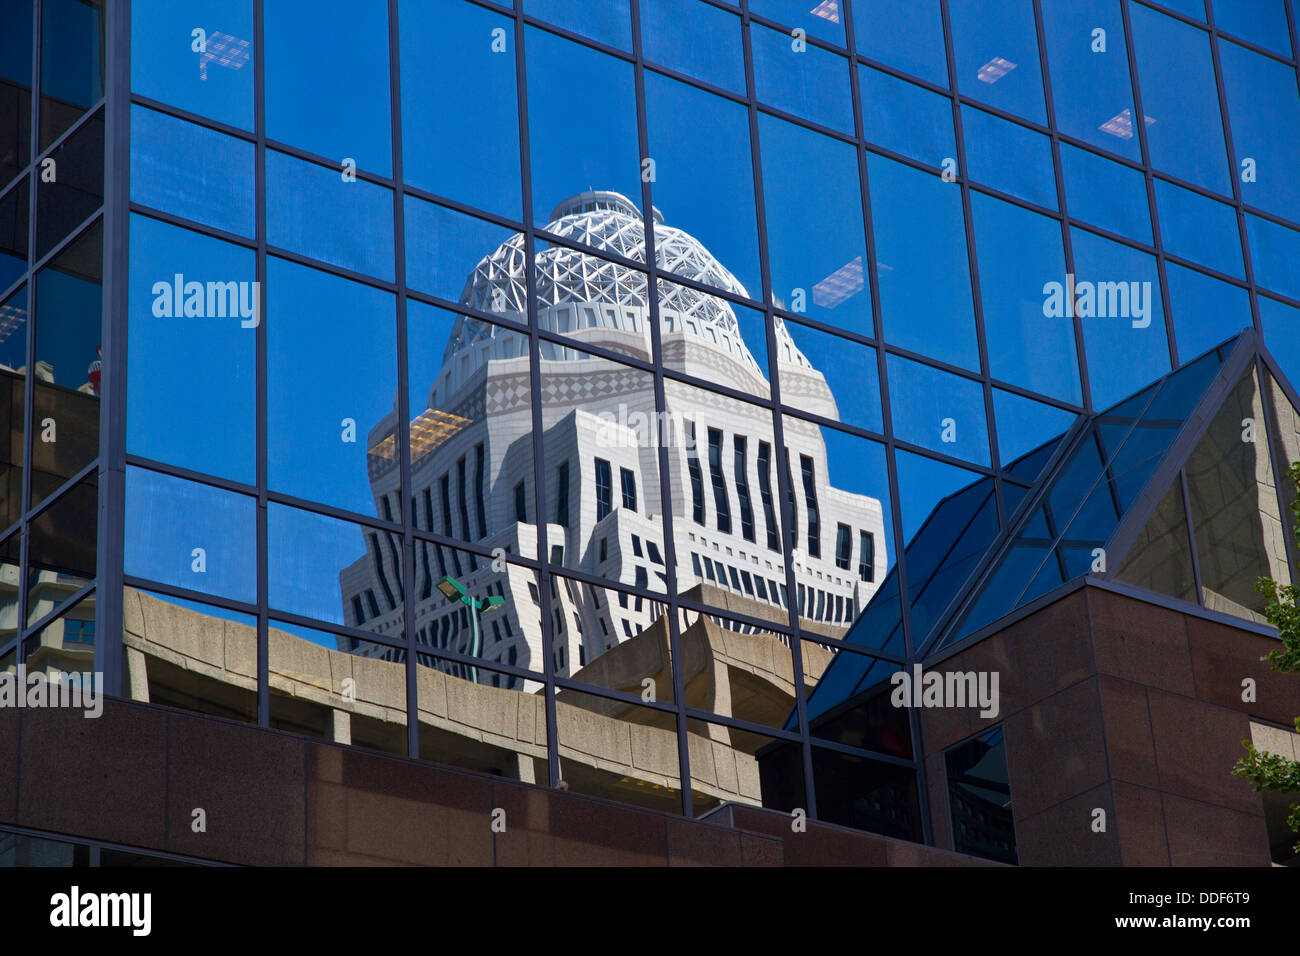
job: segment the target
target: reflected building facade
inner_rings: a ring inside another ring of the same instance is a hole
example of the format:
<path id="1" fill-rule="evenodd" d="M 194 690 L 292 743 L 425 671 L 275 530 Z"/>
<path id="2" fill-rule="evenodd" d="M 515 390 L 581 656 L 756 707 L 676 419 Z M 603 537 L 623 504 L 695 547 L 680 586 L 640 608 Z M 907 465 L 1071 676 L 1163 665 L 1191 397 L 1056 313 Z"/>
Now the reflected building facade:
<path id="1" fill-rule="evenodd" d="M 518 233 L 477 263 L 460 298 L 475 310 L 500 315 L 502 326 L 463 314 L 456 321 L 425 408 L 410 422 L 414 517 L 423 529 L 536 560 L 536 520 L 547 521 L 552 563 L 638 589 L 667 590 L 666 555 L 676 554 L 675 585 L 683 591 L 708 586 L 760 604 L 775 618 L 791 607 L 782 548 L 772 418 L 761 409 L 667 382 L 664 410 L 658 414 L 650 378 L 580 347 L 589 345 L 648 364 L 652 359 L 650 324 L 657 312 L 665 366 L 737 390 L 768 397 L 767 376 L 746 345 L 729 302 L 687 286 L 661 280 L 657 310 L 650 310 L 646 274 L 562 244 L 538 255 L 537 324 L 572 340 L 572 346 L 546 342 L 539 353 L 544 429 L 537 444 L 532 433 L 523 239 Z M 877 566 L 887 563 L 880 500 L 831 487 L 821 429 L 805 426 L 786 430 L 786 460 L 799 470 L 792 503 L 797 614 L 815 627 L 842 633 L 875 591 Z M 536 585 L 528 571 L 421 542 L 415 560 L 417 642 L 534 669 L 547 649 L 535 618 L 516 609 L 541 607 Z M 552 595 L 554 673 L 570 677 L 607 650 L 640 634 L 665 612 L 667 602 L 619 593 L 615 604 L 602 601 L 595 588 L 568 582 Z M 587 192 L 569 199 L 554 210 L 547 231 L 637 263 L 646 259 L 640 210 L 618 192 Z M 376 545 L 340 575 L 347 624 L 356 627 L 392 625 L 401 618 L 392 553 Z M 665 224 L 656 211 L 657 257 L 681 276 L 743 296 L 745 288 L 694 238 Z M 789 400 L 824 419 L 838 420 L 831 389 L 778 320 L 774 327 L 778 364 Z M 392 418 L 370 430 L 368 463 L 379 514 L 392 515 L 401 507 Z M 483 621 L 477 649 L 465 605 L 448 605 L 435 584 L 450 574 L 473 592 L 504 597 L 504 610 Z M 675 547 L 667 549 L 658 455 L 666 448 Z M 532 466 L 535 443 L 546 461 L 545 514 L 539 514 Z"/>

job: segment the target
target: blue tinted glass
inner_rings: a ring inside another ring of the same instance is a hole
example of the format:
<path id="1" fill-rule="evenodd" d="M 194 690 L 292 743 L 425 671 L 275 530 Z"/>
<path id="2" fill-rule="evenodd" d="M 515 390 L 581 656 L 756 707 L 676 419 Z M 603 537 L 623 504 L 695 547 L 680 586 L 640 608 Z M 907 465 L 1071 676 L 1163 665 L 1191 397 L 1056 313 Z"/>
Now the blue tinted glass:
<path id="1" fill-rule="evenodd" d="M 1206 17 L 1204 0 L 1160 0 L 1160 5 L 1205 23 Z"/>
<path id="2" fill-rule="evenodd" d="M 957 82 L 961 93 L 1043 124 L 1046 118 L 1033 8 L 1028 4 L 984 3 L 979 0 L 953 0 L 949 6 L 956 60 Z"/>
<path id="3" fill-rule="evenodd" d="M 1014 123 L 1003 120 L 979 109 L 963 105 L 962 116 L 968 172 L 971 179 L 1051 209 L 1058 208 L 1050 143 L 1047 137 Z"/>
<path id="4" fill-rule="evenodd" d="M 27 271 L 29 215 L 30 205 L 29 180 L 25 179 L 13 187 L 0 201 L 0 220 L 6 224 L 0 239 L 0 290 L 6 290 L 14 282 L 21 278 Z M 19 350 L 25 354 L 14 363 L 9 363 L 14 369 L 26 364 L 25 346 Z"/>
<path id="5" fill-rule="evenodd" d="M 308 16 L 296 0 L 264 0 L 265 84 L 266 134 L 270 138 L 340 162 L 351 158 L 358 168 L 391 176 L 389 44 L 386 5 L 353 3 L 349 0 L 316 0 Z"/>
<path id="6" fill-rule="evenodd" d="M 1238 36 L 1289 58 L 1292 54 L 1284 0 L 1217 0 L 1212 4 L 1216 29 Z"/>
<path id="7" fill-rule="evenodd" d="M 126 470 L 124 573 L 179 587 L 250 603 L 256 602 L 256 544 L 255 529 L 256 499 L 129 465 Z"/>
<path id="8" fill-rule="evenodd" d="M 128 326 L 127 452 L 250 484 L 255 481 L 255 330 L 260 321 L 260 294 L 253 250 L 235 246 L 141 216 L 131 216 Z"/>
<path id="9" fill-rule="evenodd" d="M 339 266 L 392 281 L 394 277 L 394 256 L 391 190 L 361 180 L 347 181 L 340 172 L 269 150 L 266 157 L 267 223 L 269 243 Z"/>
<path id="10" fill-rule="evenodd" d="M 1059 222 L 978 193 L 972 195 L 972 211 L 990 371 L 994 378 L 1074 403 L 1081 403 L 1073 324 L 1066 310 L 1048 316 L 1043 288 L 1047 282 L 1065 282 L 1065 266 Z"/>
<path id="11" fill-rule="evenodd" d="M 866 285 L 864 232 L 861 209 L 856 151 L 850 146 L 789 123 L 760 114 L 759 121 L 768 238 L 773 294 L 777 305 L 865 335 L 872 335 L 870 295 Z M 809 223 L 818 224 L 810 234 Z"/>
<path id="12" fill-rule="evenodd" d="M 699 0 L 642 0 L 640 7 L 643 55 L 649 60 L 736 92 L 744 93 L 745 87 L 742 35 L 739 18 Z"/>
<path id="13" fill-rule="evenodd" d="M 1015 545 L 1000 560 L 992 575 L 981 585 L 978 597 L 960 625 L 955 628 L 945 644 L 949 645 L 997 619 L 1015 608 L 1019 597 L 1032 576 L 1036 573 L 1048 551 L 1046 547 L 1034 545 Z"/>
<path id="14" fill-rule="evenodd" d="M 776 21 L 793 29 L 803 29 L 808 36 L 816 36 L 841 46 L 846 44 L 841 12 L 845 0 L 750 0 L 749 9 L 753 14 Z"/>
<path id="15" fill-rule="evenodd" d="M 947 497 L 923 519 L 924 524 L 907 546 L 906 559 L 914 645 L 922 644 L 994 540 L 998 531 L 997 509 L 991 479 L 976 480 L 977 476 L 946 465 L 941 466 L 905 452 L 899 452 L 900 486 L 902 490 L 905 526 L 907 522 L 908 476 L 914 475 L 918 466 L 927 470 L 937 467 L 948 469 L 954 482 L 963 478 L 969 482 L 963 489 Z"/>
<path id="16" fill-rule="evenodd" d="M 990 464 L 987 425 L 982 387 L 978 383 L 891 354 L 888 358 L 889 385 L 894 432 L 897 438 L 937 452 L 986 465 Z"/>
<path id="17" fill-rule="evenodd" d="M 1245 278 L 1236 214 L 1232 207 L 1157 179 L 1155 185 L 1161 231 L 1166 251 L 1174 255 L 1191 260 L 1237 278 Z"/>
<path id="18" fill-rule="evenodd" d="M 1300 152 L 1300 100 L 1294 69 L 1225 41 L 1219 45 L 1225 92 L 1230 118 L 1243 202 L 1294 220 L 1300 218 L 1300 181 L 1294 173 L 1294 159 Z"/>
<path id="19" fill-rule="evenodd" d="M 587 190 L 613 190 L 637 201 L 640 196 L 640 170 L 632 65 L 530 27 L 526 32 L 529 125 L 534 217 L 541 225 L 550 221 L 552 210 L 569 198 Z"/>
<path id="20" fill-rule="evenodd" d="M 1173 263 L 1166 263 L 1166 273 L 1180 363 L 1185 362 L 1203 353 L 1252 324 L 1249 297 L 1246 290 Z"/>
<path id="21" fill-rule="evenodd" d="M 385 613 L 401 605 L 400 536 L 271 502 L 267 510 L 268 576 L 268 600 L 272 608 L 338 624 L 345 623 L 340 581 L 355 564 L 360 564 L 363 572 L 375 573 L 375 561 L 380 561 L 380 571 L 394 598 L 392 605 L 386 602 L 382 606 Z"/>
<path id="22" fill-rule="evenodd" d="M 1260 296 L 1258 303 L 1265 344 L 1287 377 L 1292 382 L 1300 381 L 1300 309 Z"/>
<path id="23" fill-rule="evenodd" d="M 134 92 L 247 130 L 253 128 L 252 0 L 195 0 L 179 5 L 170 0 L 133 0 L 131 7 L 131 85 Z"/>
<path id="24" fill-rule="evenodd" d="M 1222 194 L 1230 192 L 1229 173 L 1208 36 L 1204 31 L 1137 4 L 1130 6 L 1138 75 L 1140 80 L 1151 162 L 1155 167 Z"/>
<path id="25" fill-rule="evenodd" d="M 943 87 L 948 87 L 948 76 L 941 11 L 939 0 L 854 0 L 852 10 L 856 49 L 858 54 L 900 69 Z"/>
<path id="26" fill-rule="evenodd" d="M 12 110 L 21 107 L 30 110 L 33 63 L 32 30 L 35 0 L 12 0 L 4 5 L 3 17 L 7 28 L 0 35 L 0 82 L 4 83 Z M 18 172 L 26 166 L 31 157 L 30 119 L 18 119 L 0 132 L 0 188 L 7 186 Z"/>
<path id="27" fill-rule="evenodd" d="M 524 13 L 547 21 L 568 30 L 630 52 L 632 48 L 631 21 L 628 0 L 604 0 L 600 3 L 592 3 L 587 0 L 523 0 Z"/>
<path id="28" fill-rule="evenodd" d="M 1078 308 L 1084 333 L 1088 371 L 1094 407 L 1104 408 L 1150 383 L 1169 370 L 1169 351 L 1154 257 L 1075 228 L 1071 233 L 1077 279 Z M 1092 294 L 1091 306 L 1084 304 L 1085 289 Z"/>
<path id="29" fill-rule="evenodd" d="M 992 394 L 1001 465 L 1005 467 L 1046 442 L 1064 434 L 1078 417 L 1072 412 L 1029 399 L 994 387 Z"/>
<path id="30" fill-rule="evenodd" d="M 449 208 L 407 196 L 405 200 L 406 254 L 407 283 L 412 289 L 458 302 L 478 262 L 515 234 L 513 230 L 463 214 Z M 495 311 L 505 312 L 513 307 L 520 313 L 522 303 L 497 302 Z"/>
<path id="31" fill-rule="evenodd" d="M 1254 269 L 1254 277 L 1257 284 L 1300 300 L 1300 271 L 1296 266 L 1300 261 L 1300 232 L 1279 225 L 1250 214 L 1246 214 L 1247 233 Z"/>
<path id="32" fill-rule="evenodd" d="M 651 73 L 644 78 L 650 154 L 656 165 L 652 191 L 654 205 L 671 229 L 681 229 L 693 236 L 741 282 L 751 297 L 761 299 L 761 288 L 753 178 L 747 110 L 742 106 L 674 80 Z M 699 268 L 692 257 L 659 254 L 661 267 L 716 285 L 726 285 Z M 673 246 L 673 234 L 656 228 L 656 244 Z M 694 116 L 700 125 L 681 123 L 681 116 Z M 701 125 L 713 131 L 707 138 L 699 135 Z"/>
<path id="33" fill-rule="evenodd" d="M 956 157 L 951 101 L 947 98 L 882 72 L 864 66 L 859 69 L 864 131 L 867 140 L 936 167 L 942 166 L 945 159 Z"/>
<path id="34" fill-rule="evenodd" d="M 937 505 L 941 516 L 948 521 L 947 536 L 950 544 L 954 535 L 972 516 L 972 510 L 980 504 L 979 499 L 991 491 L 992 481 L 973 472 L 900 449 L 897 453 L 897 465 L 904 540 L 912 547 L 918 544 L 917 537 L 925 522 L 933 516 Z M 974 496 L 957 494 L 979 482 L 982 486 Z M 962 502 L 942 504 L 952 496 L 962 497 Z M 914 570 L 909 552 L 909 576 Z M 891 380 L 893 365 L 891 356 Z"/>
<path id="35" fill-rule="evenodd" d="M 852 133 L 854 129 L 848 61 L 843 57 L 801 42 L 784 33 L 755 24 L 751 27 L 756 93 L 759 100 L 785 111 L 844 132 Z"/>
<path id="36" fill-rule="evenodd" d="M 872 212 L 885 339 L 889 342 L 970 369 L 979 368 L 967 254 L 959 187 L 936 176 L 869 154 L 868 159 Z M 916 321 L 920 315 L 928 316 L 925 322 Z"/>
<path id="37" fill-rule="evenodd" d="M 252 237 L 255 230 L 254 195 L 254 144 L 134 105 L 131 110 L 131 200 L 226 231 Z"/>
<path id="38" fill-rule="evenodd" d="M 44 150 L 104 95 L 105 56 L 105 21 L 103 0 L 42 0 L 41 11 L 40 149 Z M 10 19 L 6 9 L 4 19 L 8 30 Z"/>
<path id="39" fill-rule="evenodd" d="M 518 220 L 522 218 L 521 202 L 519 132 L 513 20 L 460 0 L 433 5 L 421 0 L 402 0 L 399 10 L 402 117 L 403 176 L 407 183 Z M 464 42 L 446 42 L 449 36 L 464 38 Z"/>
<path id="40" fill-rule="evenodd" d="M 874 533 L 874 581 L 881 582 L 885 571 L 894 565 L 892 511 L 883 505 L 891 500 L 884 444 L 852 435 L 834 428 L 823 427 L 785 416 L 783 422 L 786 441 L 793 459 L 791 466 L 796 489 L 799 532 L 807 532 L 806 511 L 800 465 L 801 454 L 813 457 L 816 481 L 821 481 L 822 467 L 817 438 L 824 442 L 826 482 L 832 487 L 848 495 L 843 499 L 853 507 L 857 522 Z M 829 511 L 822 521 L 823 555 L 833 554 L 833 526 Z M 872 526 L 874 519 L 866 516 L 875 511 L 873 505 L 864 499 L 872 499 L 882 504 L 881 525 Z M 806 542 L 799 540 L 795 546 L 802 549 Z"/>
<path id="41" fill-rule="evenodd" d="M 397 377 L 395 300 L 394 295 L 271 256 L 268 260 L 267 313 L 267 437 L 269 486 L 276 491 L 362 513 L 375 513 L 367 466 L 368 455 L 384 436 L 370 433 L 391 413 Z"/>
<path id="42" fill-rule="evenodd" d="M 1153 242 L 1144 176 L 1141 172 L 1103 158 L 1085 150 L 1061 142 L 1060 148 L 1067 206 L 1072 217 L 1149 244 Z"/>
<path id="43" fill-rule="evenodd" d="M 1042 9 L 1056 120 L 1060 131 L 1135 160 L 1140 160 L 1139 144 L 1131 121 L 1133 104 L 1123 26 L 1119 0 L 1043 0 Z"/>
<path id="44" fill-rule="evenodd" d="M 883 430 L 876 351 L 871 347 L 855 343 L 821 331 L 787 321 L 784 326 L 794 345 L 812 366 L 799 362 L 797 356 L 781 353 L 778 364 L 783 402 L 800 410 L 879 432 Z M 778 333 L 778 345 L 784 337 Z"/>

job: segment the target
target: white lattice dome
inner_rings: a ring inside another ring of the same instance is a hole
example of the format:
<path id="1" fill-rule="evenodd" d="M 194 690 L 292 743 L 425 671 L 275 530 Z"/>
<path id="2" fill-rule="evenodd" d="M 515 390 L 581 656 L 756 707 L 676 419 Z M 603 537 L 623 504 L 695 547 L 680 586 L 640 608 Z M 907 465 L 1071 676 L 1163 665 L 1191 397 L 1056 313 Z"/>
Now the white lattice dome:
<path id="1" fill-rule="evenodd" d="M 536 255 L 538 308 L 543 321 L 564 322 L 556 330 L 570 333 L 585 327 L 613 326 L 640 333 L 639 322 L 648 307 L 648 277 L 642 272 L 569 247 L 541 243 Z M 585 245 L 639 263 L 646 262 L 645 232 L 640 211 L 628 198 L 614 191 L 594 191 L 577 194 L 556 207 L 545 230 Z M 660 277 L 658 306 L 665 330 L 684 329 L 715 343 L 728 342 L 737 359 L 766 377 L 766 372 L 745 346 L 734 310 L 726 300 Z M 526 279 L 523 235 L 517 233 L 480 261 L 468 278 L 459 301 L 483 312 L 512 313 L 520 317 L 526 310 Z M 654 210 L 656 263 L 663 273 L 683 277 L 747 298 L 748 291 L 698 240 L 682 230 L 665 224 L 658 210 Z M 464 315 L 458 322 L 445 351 L 448 358 L 485 337 L 515 336 L 511 333 Z M 776 331 L 781 360 L 811 367 L 777 318 Z M 555 309 L 570 303 L 597 308 Z"/>

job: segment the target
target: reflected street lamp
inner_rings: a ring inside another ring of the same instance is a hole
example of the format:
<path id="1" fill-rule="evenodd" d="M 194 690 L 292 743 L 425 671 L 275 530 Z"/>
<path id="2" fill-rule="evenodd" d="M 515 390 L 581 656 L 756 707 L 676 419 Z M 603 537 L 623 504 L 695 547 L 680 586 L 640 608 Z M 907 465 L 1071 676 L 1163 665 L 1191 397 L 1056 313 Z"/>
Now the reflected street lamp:
<path id="1" fill-rule="evenodd" d="M 479 614 L 489 612 L 505 604 L 504 596 L 490 595 L 485 599 L 476 599 L 469 595 L 466 586 L 451 576 L 444 576 L 438 583 L 437 588 L 450 600 L 458 601 L 469 607 L 471 612 L 472 632 L 470 655 L 476 658 L 481 654 L 481 645 L 478 618 Z M 477 667 L 471 666 L 472 680 L 477 684 Z"/>

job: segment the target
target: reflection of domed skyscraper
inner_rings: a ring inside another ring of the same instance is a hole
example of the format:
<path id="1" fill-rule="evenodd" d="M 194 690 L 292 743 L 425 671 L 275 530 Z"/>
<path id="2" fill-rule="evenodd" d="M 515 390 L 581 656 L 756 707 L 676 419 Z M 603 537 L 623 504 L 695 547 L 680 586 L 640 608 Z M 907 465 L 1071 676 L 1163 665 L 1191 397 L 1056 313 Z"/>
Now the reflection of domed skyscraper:
<path id="1" fill-rule="evenodd" d="M 798 583 L 796 594 L 787 594 L 771 411 L 666 379 L 666 415 L 656 417 L 652 373 L 582 351 L 583 344 L 648 363 L 652 360 L 647 274 L 567 247 L 538 243 L 536 292 L 539 327 L 565 335 L 574 346 L 541 342 L 542 409 L 547 539 L 552 561 L 608 580 L 664 591 L 666 574 L 657 441 L 667 446 L 679 588 L 730 591 L 727 604 L 758 617 L 782 621 L 793 598 L 810 631 L 839 635 L 874 592 L 885 558 L 880 501 L 829 486 L 825 444 L 817 426 L 786 418 Z M 501 326 L 463 315 L 456 322 L 423 411 L 412 410 L 412 471 L 416 521 L 424 529 L 535 558 L 536 507 L 527 333 L 527 288 L 522 235 L 516 234 L 479 262 L 468 279 L 460 300 L 474 309 L 499 316 Z M 477 596 L 501 594 L 505 608 L 483 618 L 481 658 L 542 670 L 537 586 L 531 573 L 517 568 L 495 573 L 486 560 L 416 541 L 414 576 L 418 640 L 434 647 L 471 651 L 467 610 L 446 602 L 435 586 L 444 574 L 457 577 Z M 725 300 L 661 278 L 658 291 L 663 366 L 744 393 L 768 398 L 767 371 L 746 346 L 735 312 Z M 601 592 L 575 580 L 553 590 L 554 665 L 558 674 L 573 674 L 603 652 L 641 632 L 663 612 L 656 602 Z M 639 209 L 617 192 L 587 192 L 557 206 L 547 230 L 598 251 L 644 263 L 645 237 Z M 403 626 L 396 561 L 401 542 L 368 532 L 367 554 L 340 574 L 347 624 L 392 633 Z M 656 259 L 661 270 L 737 294 L 745 289 L 696 239 L 664 222 L 655 210 Z M 783 401 L 831 420 L 839 417 L 831 391 L 777 320 L 775 331 Z M 391 415 L 370 431 L 370 476 L 380 517 L 398 516 L 401 502 Z"/>

